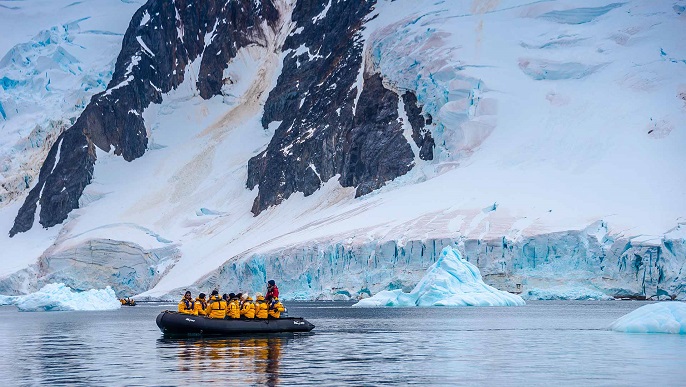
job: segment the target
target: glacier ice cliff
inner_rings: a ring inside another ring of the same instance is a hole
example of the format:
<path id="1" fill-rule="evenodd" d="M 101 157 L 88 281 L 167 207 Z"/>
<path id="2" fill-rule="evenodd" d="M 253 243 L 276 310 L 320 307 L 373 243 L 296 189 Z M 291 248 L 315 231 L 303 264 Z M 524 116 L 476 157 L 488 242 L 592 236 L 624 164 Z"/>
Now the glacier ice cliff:
<path id="1" fill-rule="evenodd" d="M 179 256 L 179 252 L 173 245 L 154 249 L 146 249 L 134 243 L 107 239 L 93 239 L 72 247 L 41 257 L 37 263 L 0 281 L 0 294 L 18 295 L 24 293 L 29 293 L 51 283 L 61 283 L 77 291 L 83 291 L 111 286 L 115 292 L 123 297 L 132 296 L 154 286 L 165 273 L 166 269 L 174 264 Z"/>
<path id="2" fill-rule="evenodd" d="M 344 242 L 328 244 L 322 243 L 290 248 L 271 253 L 245 256 L 230 260 L 196 284 L 196 289 L 206 289 L 215 286 L 259 292 L 268 278 L 275 278 L 284 297 L 291 299 L 355 299 L 370 296 L 381 291 L 400 289 L 406 292 L 411 291 L 428 268 L 437 261 L 443 248 L 447 246 L 457 247 L 464 259 L 478 267 L 485 283 L 499 289 L 516 293 L 525 293 L 529 290 L 554 292 L 560 286 L 582 289 L 597 289 L 592 298 L 619 297 L 650 297 L 664 293 L 686 300 L 686 283 L 682 273 L 686 272 L 686 240 L 663 240 L 657 244 L 648 244 L 596 233 L 599 223 L 582 230 L 546 234 L 512 240 L 506 238 L 489 240 L 453 238 L 403 241 Z"/>
<path id="3" fill-rule="evenodd" d="M 442 250 L 438 259 L 427 271 L 423 277 L 411 292 L 406 293 L 399 289 L 382 291 L 353 305 L 353 307 L 368 307 L 391 306 L 397 307 L 420 306 L 520 306 L 525 304 L 521 296 L 498 290 L 485 284 L 478 269 L 472 264 L 462 259 L 459 252 L 455 248 L 447 247 Z"/>

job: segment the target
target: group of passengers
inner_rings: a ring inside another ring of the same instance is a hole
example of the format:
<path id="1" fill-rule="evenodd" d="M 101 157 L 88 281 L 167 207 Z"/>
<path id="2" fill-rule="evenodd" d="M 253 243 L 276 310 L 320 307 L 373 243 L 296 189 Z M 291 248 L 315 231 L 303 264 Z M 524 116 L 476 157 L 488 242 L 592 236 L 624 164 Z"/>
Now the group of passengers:
<path id="1" fill-rule="evenodd" d="M 206 295 L 202 292 L 194 301 L 190 291 L 186 291 L 184 296 L 178 305 L 178 312 L 193 315 L 204 316 L 215 319 L 235 319 L 246 318 L 251 319 L 255 318 L 259 319 L 280 318 L 285 309 L 283 305 L 278 299 L 279 291 L 273 279 L 268 281 L 266 297 L 257 292 L 255 301 L 247 294 L 235 293 L 225 294 L 220 297 L 217 289 L 213 290 L 209 299 L 206 299 Z"/>

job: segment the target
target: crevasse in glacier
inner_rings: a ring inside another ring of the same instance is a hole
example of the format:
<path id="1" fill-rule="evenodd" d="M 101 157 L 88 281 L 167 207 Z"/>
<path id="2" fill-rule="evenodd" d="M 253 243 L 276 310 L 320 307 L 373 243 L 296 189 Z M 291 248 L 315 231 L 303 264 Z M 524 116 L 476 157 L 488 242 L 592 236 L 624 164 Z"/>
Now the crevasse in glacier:
<path id="1" fill-rule="evenodd" d="M 429 268 L 426 274 L 410 293 L 405 293 L 400 289 L 380 292 L 373 296 L 360 301 L 352 306 L 359 307 L 398 306 L 513 306 L 525 305 L 521 296 L 498 290 L 485 284 L 477 267 L 461 258 L 459 251 L 451 247 L 447 247 L 442 250 L 440 258 Z"/>

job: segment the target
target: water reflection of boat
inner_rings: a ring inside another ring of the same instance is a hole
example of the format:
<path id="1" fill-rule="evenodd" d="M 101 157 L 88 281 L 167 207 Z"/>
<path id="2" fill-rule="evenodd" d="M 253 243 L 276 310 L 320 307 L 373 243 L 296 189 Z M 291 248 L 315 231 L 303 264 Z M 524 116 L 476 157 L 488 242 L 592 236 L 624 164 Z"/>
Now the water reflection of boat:
<path id="1" fill-rule="evenodd" d="M 186 378 L 200 384 L 207 381 L 222 385 L 256 385 L 273 386 L 280 385 L 283 377 L 289 377 L 281 374 L 281 360 L 289 343 L 298 342 L 312 335 L 312 333 L 273 333 L 269 334 L 256 334 L 227 337 L 193 338 L 161 338 L 157 340 L 157 346 L 161 353 L 170 359 L 175 358 L 178 362 L 173 370 L 183 372 Z"/>
<path id="2" fill-rule="evenodd" d="M 201 316 L 196 316 L 168 311 L 164 311 L 157 316 L 156 323 L 165 336 L 223 336 L 250 333 L 306 332 L 311 331 L 315 326 L 302 318 L 292 317 L 273 319 L 212 319 Z"/>

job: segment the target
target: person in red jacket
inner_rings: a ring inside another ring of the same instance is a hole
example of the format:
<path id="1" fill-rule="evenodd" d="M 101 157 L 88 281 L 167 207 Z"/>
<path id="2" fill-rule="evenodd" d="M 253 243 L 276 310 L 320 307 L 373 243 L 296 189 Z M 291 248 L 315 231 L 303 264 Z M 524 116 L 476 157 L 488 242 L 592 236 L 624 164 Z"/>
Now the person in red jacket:
<path id="1" fill-rule="evenodd" d="M 279 297 L 279 290 L 277 286 L 276 285 L 274 280 L 270 280 L 268 281 L 267 290 L 267 294 L 266 292 L 265 300 L 270 304 L 271 300 Z"/>

